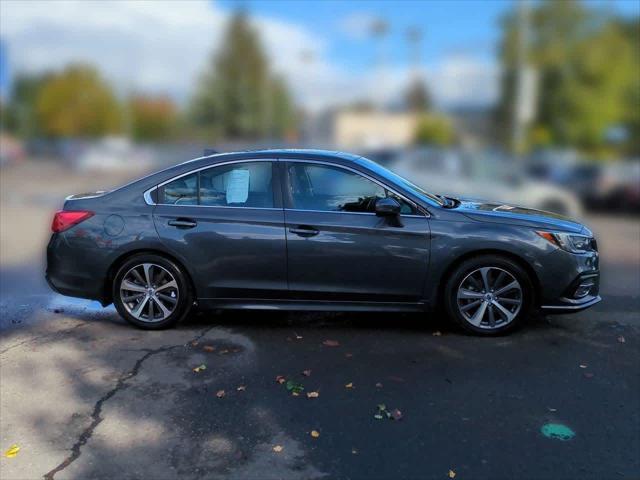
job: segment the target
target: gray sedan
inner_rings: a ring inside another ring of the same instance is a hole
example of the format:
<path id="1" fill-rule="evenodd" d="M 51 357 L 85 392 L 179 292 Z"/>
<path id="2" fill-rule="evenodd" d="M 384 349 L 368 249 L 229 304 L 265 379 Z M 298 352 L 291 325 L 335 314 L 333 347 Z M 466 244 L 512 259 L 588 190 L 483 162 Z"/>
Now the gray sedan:
<path id="1" fill-rule="evenodd" d="M 183 163 L 133 182 L 114 191 L 70 196 L 54 218 L 48 250 L 47 281 L 60 294 L 99 300 L 105 306 L 113 302 L 124 319 L 141 328 L 158 329 L 174 325 L 195 306 L 220 309 L 361 310 L 429 312 L 440 304 L 451 319 L 470 332 L 486 336 L 511 331 L 534 309 L 566 313 L 584 309 L 600 301 L 597 244 L 591 232 L 581 224 L 556 214 L 496 203 L 480 203 L 433 195 L 366 158 L 343 153 L 311 150 L 264 150 L 210 155 Z"/>

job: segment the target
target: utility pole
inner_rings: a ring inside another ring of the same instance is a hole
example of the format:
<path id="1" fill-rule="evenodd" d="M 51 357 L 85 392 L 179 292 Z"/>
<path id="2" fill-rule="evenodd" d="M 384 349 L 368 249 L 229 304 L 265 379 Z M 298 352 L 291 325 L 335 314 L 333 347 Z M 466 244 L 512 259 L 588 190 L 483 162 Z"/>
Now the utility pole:
<path id="1" fill-rule="evenodd" d="M 517 58 L 515 96 L 512 121 L 513 125 L 511 142 L 513 151 L 521 153 L 525 145 L 526 127 L 535 116 L 536 98 L 536 79 L 535 72 L 528 62 L 528 48 L 530 41 L 530 9 L 529 0 L 518 0 L 517 29 L 518 34 L 517 45 Z"/>

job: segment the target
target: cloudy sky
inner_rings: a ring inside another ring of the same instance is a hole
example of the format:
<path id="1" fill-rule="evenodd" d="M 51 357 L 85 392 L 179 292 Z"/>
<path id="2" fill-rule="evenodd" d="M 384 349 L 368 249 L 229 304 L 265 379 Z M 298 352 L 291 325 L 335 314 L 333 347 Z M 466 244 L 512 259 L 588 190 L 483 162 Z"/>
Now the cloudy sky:
<path id="1" fill-rule="evenodd" d="M 413 2 L 377 2 L 229 1 L 214 2 L 205 0 L 171 1 L 24 1 L 2 0 L 0 7 L 1 74 L 0 87 L 6 92 L 11 77 L 18 71 L 33 72 L 60 68 L 69 62 L 86 61 L 95 64 L 120 92 L 140 91 L 169 95 L 182 103 L 189 98 L 197 79 L 217 45 L 227 20 L 238 4 L 248 8 L 275 68 L 286 77 L 299 102 L 311 109 L 318 110 L 331 105 L 372 97 L 392 98 L 408 80 L 412 63 L 407 41 L 407 29 L 419 26 L 424 36 L 420 57 L 421 68 L 437 104 L 446 108 L 463 105 L 488 105 L 496 98 L 498 71 L 495 54 L 501 16 L 513 6 L 509 0 L 428 0 Z M 636 0 L 593 0 L 598 4 L 626 14 L 637 14 L 639 8 Z M 369 35 L 369 25 L 377 18 L 384 18 L 389 24 L 389 32 L 384 42 L 376 42 Z M 385 69 L 376 68 L 379 51 L 385 58 Z"/>

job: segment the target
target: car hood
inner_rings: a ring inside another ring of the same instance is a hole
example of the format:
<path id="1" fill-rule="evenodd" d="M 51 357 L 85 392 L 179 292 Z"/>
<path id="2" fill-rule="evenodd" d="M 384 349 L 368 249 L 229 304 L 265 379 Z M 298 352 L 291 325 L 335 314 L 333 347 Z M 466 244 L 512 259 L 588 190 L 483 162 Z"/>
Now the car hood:
<path id="1" fill-rule="evenodd" d="M 454 209 L 473 220 L 497 223 L 505 223 L 525 226 L 537 228 L 541 228 L 578 233 L 582 233 L 586 230 L 584 226 L 576 221 L 564 216 L 555 213 L 523 207 L 499 203 L 477 201 L 466 199 L 460 199 L 460 204 Z"/>

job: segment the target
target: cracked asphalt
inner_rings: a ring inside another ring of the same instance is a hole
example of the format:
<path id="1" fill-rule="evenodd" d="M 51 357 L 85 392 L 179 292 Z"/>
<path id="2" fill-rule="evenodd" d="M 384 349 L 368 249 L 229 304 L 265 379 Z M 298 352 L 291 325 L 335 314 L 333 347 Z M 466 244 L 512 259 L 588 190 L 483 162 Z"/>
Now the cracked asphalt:
<path id="1" fill-rule="evenodd" d="M 20 450 L 15 458 L 0 457 L 0 478 L 5 479 L 362 479 L 445 479 L 454 471 L 457 479 L 640 479 L 640 226 L 637 221 L 604 217 L 586 219 L 597 233 L 603 254 L 603 303 L 577 315 L 533 318 L 523 329 L 507 337 L 480 339 L 462 334 L 436 315 L 287 313 L 271 312 L 200 312 L 173 330 L 147 333 L 124 324 L 113 308 L 52 294 L 42 279 L 41 245 L 45 238 L 49 212 L 39 208 L 16 211 L 3 195 L 1 215 L 0 312 L 0 451 L 18 443 Z M 549 423 L 567 425 L 576 435 L 567 441 L 544 437 L 540 428 Z M 302 384 L 306 390 L 296 398 L 275 380 L 279 374 Z M 402 420 L 374 419 L 378 404 L 403 412 Z M 319 391 L 319 398 L 306 398 L 307 391 Z M 322 344 L 327 338 L 339 342 L 337 347 Z M 34 224 L 44 229 L 24 235 Z"/>

